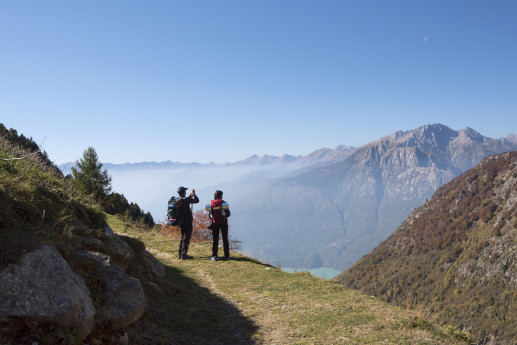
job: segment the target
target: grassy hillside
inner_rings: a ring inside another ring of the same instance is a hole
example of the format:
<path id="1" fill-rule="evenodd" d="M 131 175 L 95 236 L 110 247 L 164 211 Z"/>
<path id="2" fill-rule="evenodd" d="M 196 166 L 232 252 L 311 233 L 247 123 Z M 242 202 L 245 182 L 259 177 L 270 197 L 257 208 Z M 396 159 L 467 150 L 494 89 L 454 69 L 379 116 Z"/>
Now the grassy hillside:
<path id="1" fill-rule="evenodd" d="M 214 262 L 210 261 L 211 247 L 209 243 L 192 243 L 189 251 L 196 259 L 183 261 L 177 259 L 178 241 L 154 232 L 143 232 L 133 228 L 115 217 L 109 216 L 108 223 L 127 241 L 137 241 L 146 245 L 148 250 L 166 265 L 167 277 L 159 283 L 158 289 L 146 288 L 149 295 L 149 306 L 143 317 L 128 330 L 129 337 L 138 343 L 173 344 L 383 344 L 466 344 L 465 335 L 450 327 L 439 327 L 428 322 L 414 313 L 395 307 L 364 294 L 348 289 L 337 283 L 313 277 L 306 273 L 290 274 L 237 253 L 232 253 L 232 260 Z"/>
<path id="2" fill-rule="evenodd" d="M 141 281 L 148 299 L 148 305 L 141 319 L 124 329 L 114 330 L 100 322 L 82 344 L 122 344 L 128 335 L 130 344 L 407 344 L 465 344 L 464 336 L 451 328 L 434 326 L 418 316 L 332 282 L 319 279 L 306 274 L 289 274 L 253 259 L 237 254 L 229 261 L 210 262 L 211 245 L 205 242 L 193 243 L 190 251 L 197 259 L 186 261 L 176 260 L 178 241 L 146 227 L 136 227 L 114 216 L 106 216 L 94 202 L 74 191 L 69 179 L 64 177 L 43 154 L 37 154 L 34 147 L 21 145 L 11 138 L 20 139 L 16 135 L 6 136 L 0 129 L 0 271 L 19 260 L 21 256 L 45 244 L 52 244 L 66 257 L 72 246 L 74 235 L 92 238 L 103 238 L 102 228 L 108 223 L 134 250 L 145 246 L 166 265 L 166 278 L 149 282 L 139 264 L 127 271 Z M 0 314 L 0 344 L 58 344 L 73 343 L 74 338 L 66 334 L 69 330 L 51 323 L 21 318 L 5 318 Z M 82 272 L 85 276 L 94 303 L 102 302 L 102 289 L 94 284 L 97 280 L 86 272 Z"/>
<path id="3" fill-rule="evenodd" d="M 418 309 L 439 322 L 451 324 L 471 332 L 479 344 L 495 340 L 497 344 L 515 344 L 517 340 L 517 265 L 517 151 L 489 157 L 480 164 L 439 189 L 431 199 L 415 211 L 397 230 L 393 235 L 336 279 L 346 285 L 400 306 Z"/>
<path id="4" fill-rule="evenodd" d="M 75 232 L 87 233 L 93 237 L 99 236 L 97 230 L 101 229 L 106 224 L 104 215 L 101 211 L 99 206 L 73 190 L 69 179 L 65 178 L 58 169 L 48 159 L 45 154 L 41 154 L 31 140 L 16 134 L 14 130 L 7 131 L 0 123 L 0 269 L 4 268 L 10 263 L 17 262 L 22 255 L 43 244 L 53 244 L 58 248 L 63 247 Z"/>

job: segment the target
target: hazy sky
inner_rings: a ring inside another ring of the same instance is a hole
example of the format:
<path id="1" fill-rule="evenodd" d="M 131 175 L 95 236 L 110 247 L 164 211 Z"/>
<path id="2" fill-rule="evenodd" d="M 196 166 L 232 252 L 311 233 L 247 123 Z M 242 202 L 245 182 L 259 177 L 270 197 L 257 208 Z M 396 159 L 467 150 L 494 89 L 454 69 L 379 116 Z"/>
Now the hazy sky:
<path id="1" fill-rule="evenodd" d="M 400 129 L 408 130 L 430 123 L 442 123 L 454 129 L 471 127 L 491 138 L 500 138 L 517 132 L 517 1 L 437 0 L 335 0 L 297 0 L 73 1 L 0 0 L 0 121 L 39 142 L 57 164 L 77 160 L 88 146 L 94 146 L 102 162 L 116 163 L 148 161 L 221 162 L 241 160 L 253 154 L 305 154 L 322 147 L 334 147 L 340 144 L 359 146 Z"/>

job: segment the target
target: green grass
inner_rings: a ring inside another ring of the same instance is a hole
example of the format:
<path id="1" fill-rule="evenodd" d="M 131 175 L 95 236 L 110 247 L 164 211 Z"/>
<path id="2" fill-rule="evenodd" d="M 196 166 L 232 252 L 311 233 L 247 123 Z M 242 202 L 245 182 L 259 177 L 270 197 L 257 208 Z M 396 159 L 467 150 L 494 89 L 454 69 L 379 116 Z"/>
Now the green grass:
<path id="1" fill-rule="evenodd" d="M 138 342 L 148 338 L 157 344 L 192 344 L 196 343 L 221 344 L 237 343 L 254 344 L 467 344 L 466 340 L 449 328 L 431 324 L 416 314 L 387 304 L 370 296 L 346 288 L 336 282 L 316 278 L 305 272 L 291 274 L 238 253 L 232 253 L 232 260 L 211 262 L 211 243 L 192 243 L 189 252 L 195 259 L 182 261 L 177 259 L 178 241 L 150 231 L 145 232 L 129 226 L 115 217 L 108 217 L 109 225 L 122 236 L 134 238 L 144 243 L 148 249 L 167 266 L 167 278 L 158 282 L 163 294 L 145 284 L 149 299 L 149 309 L 130 331 L 130 338 Z"/>
<path id="2" fill-rule="evenodd" d="M 107 325 L 99 324 L 84 343 L 91 344 L 120 344 L 119 337 L 127 331 L 130 344 L 462 344 L 466 343 L 452 329 L 432 325 L 417 315 L 379 301 L 371 297 L 346 288 L 335 282 L 316 278 L 307 273 L 290 274 L 251 258 L 235 253 L 230 261 L 211 262 L 211 243 L 192 243 L 189 253 L 195 256 L 194 260 L 181 261 L 177 259 L 178 241 L 103 214 L 98 205 L 72 190 L 70 182 L 46 164 L 42 159 L 0 138 L 0 269 L 18 261 L 23 254 L 42 244 L 52 244 L 66 254 L 73 234 L 99 238 L 106 219 L 112 228 L 134 248 L 144 246 L 166 265 L 166 278 L 149 282 L 141 268 L 133 269 L 141 280 L 148 298 L 148 305 L 141 319 L 126 329 L 111 331 Z M 65 343 L 62 337 L 68 331 L 50 323 L 40 323 L 33 320 L 0 321 L 0 344 L 32 343 L 47 344 Z M 93 293 L 93 300 L 99 298 L 102 289 L 93 277 L 87 277 Z M 26 157 L 20 160 L 11 160 L 18 157 Z"/>
<path id="3" fill-rule="evenodd" d="M 476 167 L 459 176 L 440 188 L 428 202 L 416 209 L 410 217 L 387 239 L 335 279 L 347 286 L 375 296 L 392 304 L 418 310 L 436 322 L 453 325 L 470 333 L 473 339 L 480 343 L 492 341 L 496 343 L 517 344 L 517 292 L 515 287 L 517 240 L 517 151 L 488 157 Z"/>
<path id="4" fill-rule="evenodd" d="M 53 244 L 59 248 L 74 231 L 80 229 L 92 233 L 102 228 L 105 223 L 104 216 L 99 207 L 83 196 L 77 193 L 72 189 L 70 180 L 66 179 L 44 159 L 25 150 L 11 143 L 0 135 L 0 269 L 5 268 L 9 263 L 17 262 L 22 254 L 44 244 Z M 23 159 L 15 158 L 26 157 Z"/>

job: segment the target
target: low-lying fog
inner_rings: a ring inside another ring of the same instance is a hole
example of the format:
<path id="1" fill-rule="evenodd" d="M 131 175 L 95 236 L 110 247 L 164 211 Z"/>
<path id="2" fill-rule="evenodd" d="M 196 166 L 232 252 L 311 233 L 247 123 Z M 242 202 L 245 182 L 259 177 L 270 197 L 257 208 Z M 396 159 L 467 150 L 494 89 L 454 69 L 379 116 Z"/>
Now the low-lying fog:
<path id="1" fill-rule="evenodd" d="M 230 203 L 247 198 L 257 187 L 262 186 L 267 181 L 283 175 L 297 168 L 295 165 L 284 165 L 280 167 L 250 167 L 220 166 L 216 165 L 208 166 L 203 165 L 190 167 L 164 169 L 160 168 L 129 168 L 123 165 L 108 165 L 107 171 L 112 178 L 112 185 L 113 191 L 122 194 L 131 202 L 135 202 L 146 212 L 150 211 L 156 223 L 166 219 L 167 203 L 171 196 L 177 196 L 177 187 L 182 186 L 189 188 L 189 192 L 194 188 L 200 200 L 199 204 L 194 206 L 194 211 L 202 208 L 213 199 L 214 192 L 218 189 L 223 190 L 225 199 Z"/>

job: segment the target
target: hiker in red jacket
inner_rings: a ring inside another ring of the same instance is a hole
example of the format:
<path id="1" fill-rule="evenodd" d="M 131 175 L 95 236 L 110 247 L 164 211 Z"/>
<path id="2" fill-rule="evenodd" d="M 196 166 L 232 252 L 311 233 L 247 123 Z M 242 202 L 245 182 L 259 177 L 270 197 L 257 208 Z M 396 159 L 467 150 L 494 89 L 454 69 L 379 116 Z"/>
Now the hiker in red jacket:
<path id="1" fill-rule="evenodd" d="M 188 249 L 190 242 L 193 229 L 193 217 L 192 212 L 190 208 L 190 204 L 198 203 L 199 199 L 196 195 L 193 188 L 189 196 L 190 197 L 186 197 L 186 191 L 188 188 L 180 186 L 177 191 L 180 197 L 179 213 L 178 218 L 178 222 L 180 227 L 181 235 L 180 243 L 179 244 L 178 257 L 180 260 L 193 259 L 192 256 L 187 255 Z"/>
<path id="2" fill-rule="evenodd" d="M 224 258 L 229 260 L 230 254 L 229 250 L 228 227 L 228 223 L 227 219 L 230 215 L 230 211 L 228 205 L 222 198 L 224 192 L 217 190 L 214 194 L 214 200 L 211 201 L 211 210 L 209 214 L 212 221 L 212 223 L 209 228 L 212 230 L 213 240 L 212 252 L 212 256 L 211 260 L 216 262 L 218 253 L 219 231 L 221 231 L 222 236 L 223 240 Z"/>

